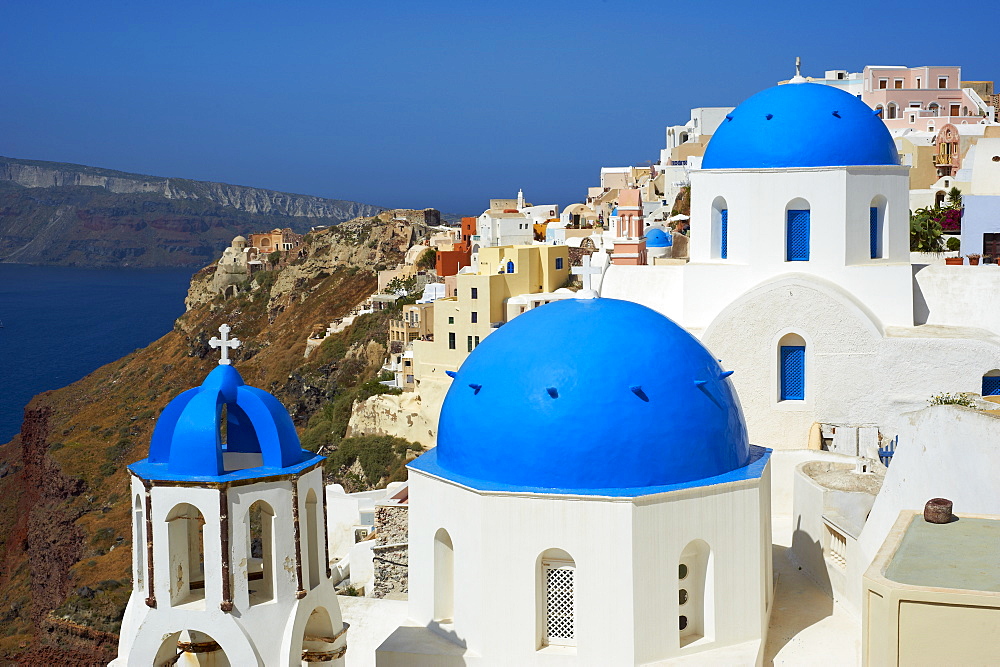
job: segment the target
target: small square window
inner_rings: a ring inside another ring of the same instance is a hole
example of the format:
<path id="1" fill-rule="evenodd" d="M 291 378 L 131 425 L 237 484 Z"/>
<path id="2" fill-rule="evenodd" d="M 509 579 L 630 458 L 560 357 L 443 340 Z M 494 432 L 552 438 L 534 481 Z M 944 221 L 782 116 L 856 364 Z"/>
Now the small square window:
<path id="1" fill-rule="evenodd" d="M 938 82 L 938 88 L 941 89 L 946 89 L 948 86 L 948 81 L 947 77 L 939 77 Z"/>
<path id="2" fill-rule="evenodd" d="M 879 82 L 879 89 L 887 89 L 888 87 L 888 79 L 880 79 Z"/>
<path id="3" fill-rule="evenodd" d="M 903 80 L 901 79 L 895 79 L 894 82 L 894 89 L 903 89 Z"/>
<path id="4" fill-rule="evenodd" d="M 454 324 L 454 316 L 449 316 L 448 319 L 448 324 Z"/>

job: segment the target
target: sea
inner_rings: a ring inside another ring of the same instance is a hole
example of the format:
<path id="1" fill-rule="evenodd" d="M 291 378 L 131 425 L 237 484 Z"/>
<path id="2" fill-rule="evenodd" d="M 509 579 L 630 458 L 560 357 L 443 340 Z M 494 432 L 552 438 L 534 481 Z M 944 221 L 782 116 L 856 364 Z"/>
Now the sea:
<path id="1" fill-rule="evenodd" d="M 24 407 L 35 394 L 71 384 L 101 366 L 147 345 L 170 331 L 176 318 L 184 312 L 183 301 L 194 269 L 91 269 L 10 264 L 0 264 L 0 445 L 9 442 L 20 430 Z"/>

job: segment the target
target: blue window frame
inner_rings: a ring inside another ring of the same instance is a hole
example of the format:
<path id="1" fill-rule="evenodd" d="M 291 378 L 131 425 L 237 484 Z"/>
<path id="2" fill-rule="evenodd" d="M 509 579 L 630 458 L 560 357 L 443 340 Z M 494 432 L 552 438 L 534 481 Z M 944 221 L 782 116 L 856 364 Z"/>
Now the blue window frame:
<path id="1" fill-rule="evenodd" d="M 809 261 L 810 210 L 787 210 L 786 239 L 786 261 Z"/>
<path id="2" fill-rule="evenodd" d="M 506 267 L 506 273 L 510 274 L 515 272 L 514 271 L 514 265 L 513 261 L 508 261 Z"/>
<path id="3" fill-rule="evenodd" d="M 555 259 L 555 270 L 559 270 L 563 269 L 563 258 L 559 257 Z"/>
<path id="4" fill-rule="evenodd" d="M 728 259 L 728 209 L 722 209 L 720 212 L 720 258 L 724 259 Z"/>
<path id="5" fill-rule="evenodd" d="M 805 388 L 805 346 L 781 346 L 780 351 L 780 400 L 804 400 Z"/>
<path id="6" fill-rule="evenodd" d="M 983 376 L 982 381 L 982 395 L 987 396 L 1000 395 L 1000 376 Z"/>
<path id="7" fill-rule="evenodd" d="M 879 248 L 879 211 L 878 207 L 870 207 L 870 258 L 875 259 L 880 257 Z"/>

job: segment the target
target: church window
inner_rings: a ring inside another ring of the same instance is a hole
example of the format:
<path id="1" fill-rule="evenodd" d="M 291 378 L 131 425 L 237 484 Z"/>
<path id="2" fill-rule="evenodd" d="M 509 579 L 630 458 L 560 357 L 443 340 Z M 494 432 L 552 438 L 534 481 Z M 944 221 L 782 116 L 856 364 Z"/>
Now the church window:
<path id="1" fill-rule="evenodd" d="M 144 513 L 142 507 L 141 497 L 136 494 L 134 508 L 134 527 L 133 532 L 134 538 L 133 549 L 135 573 L 134 580 L 138 589 L 142 590 L 144 586 L 144 578 L 146 565 L 145 561 L 146 547 Z"/>
<path id="2" fill-rule="evenodd" d="M 196 507 L 187 503 L 181 503 L 174 507 L 167 516 L 168 530 L 168 547 L 169 561 L 168 570 L 171 574 L 170 602 L 171 606 L 185 605 L 191 603 L 204 603 L 205 587 L 203 535 L 204 517 Z"/>
<path id="3" fill-rule="evenodd" d="M 712 204 L 711 219 L 712 257 L 718 259 L 728 259 L 728 206 L 726 200 L 721 196 L 715 198 Z"/>
<path id="4" fill-rule="evenodd" d="M 801 337 L 795 334 L 788 334 L 782 338 L 779 347 L 779 396 L 781 401 L 792 400 L 805 400 L 805 342 Z"/>
<path id="5" fill-rule="evenodd" d="M 788 209 L 786 215 L 786 261 L 808 261 L 810 256 L 810 209 Z"/>
<path id="6" fill-rule="evenodd" d="M 720 223 L 721 227 L 720 232 L 720 258 L 727 259 L 728 255 L 728 209 L 723 209 L 721 212 L 721 218 Z"/>
<path id="7" fill-rule="evenodd" d="M 555 259 L 555 269 L 558 270 L 562 270 L 564 265 L 563 260 L 563 258 L 559 257 Z"/>
<path id="8" fill-rule="evenodd" d="M 683 647 L 701 639 L 713 637 L 714 611 L 713 559 L 708 544 L 701 540 L 694 540 L 681 553 L 679 566 L 678 595 L 678 615 L 679 645 Z"/>
<path id="9" fill-rule="evenodd" d="M 549 549 L 542 553 L 537 560 L 536 573 L 536 590 L 537 600 L 536 607 L 539 643 L 540 648 L 550 645 L 576 647 L 575 602 L 575 560 L 566 552 L 559 549 Z"/>
<path id="10" fill-rule="evenodd" d="M 886 221 L 885 218 L 887 200 L 884 196 L 878 195 L 871 201 L 869 209 L 869 235 L 870 257 L 874 259 L 884 258 L 885 254 Z"/>
<path id="11" fill-rule="evenodd" d="M 309 585 L 310 589 L 317 587 L 321 580 L 321 565 L 323 565 L 325 545 L 321 540 L 319 514 L 319 506 L 315 489 L 309 489 L 306 500 L 306 528 L 308 548 L 308 565 Z M 322 569 L 325 572 L 325 565 Z"/>
<path id="12" fill-rule="evenodd" d="M 476 311 L 472 311 L 471 314 L 471 323 L 477 323 L 478 321 L 478 312 Z"/>
<path id="13" fill-rule="evenodd" d="M 879 258 L 879 209 L 873 206 L 869 209 L 870 253 L 870 257 L 873 259 Z"/>
<path id="14" fill-rule="evenodd" d="M 985 374 L 982 379 L 982 387 L 981 396 L 991 396 L 1000 395 L 1000 370 L 994 369 Z"/>
<path id="15" fill-rule="evenodd" d="M 247 514 L 246 525 L 248 529 L 247 536 L 247 584 L 250 606 L 274 600 L 274 544 L 273 540 L 274 512 L 270 505 L 263 501 L 257 501 L 251 505 Z"/>
<path id="16" fill-rule="evenodd" d="M 447 531 L 442 528 L 437 531 L 434 540 L 434 597 L 433 620 L 439 623 L 452 623 L 454 619 L 454 550 L 451 538 Z"/>
<path id="17" fill-rule="evenodd" d="M 456 335 L 453 331 L 448 334 L 449 338 L 449 349 L 456 349 Z"/>
<path id="18" fill-rule="evenodd" d="M 515 272 L 514 269 L 515 269 L 513 261 L 508 261 L 506 265 L 506 273 L 510 274 Z"/>

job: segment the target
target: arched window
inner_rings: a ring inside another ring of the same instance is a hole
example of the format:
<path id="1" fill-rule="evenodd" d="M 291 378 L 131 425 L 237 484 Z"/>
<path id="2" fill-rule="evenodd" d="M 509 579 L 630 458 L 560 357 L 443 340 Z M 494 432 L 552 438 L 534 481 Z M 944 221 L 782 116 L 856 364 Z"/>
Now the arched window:
<path id="1" fill-rule="evenodd" d="M 203 605 L 205 590 L 203 535 L 204 517 L 196 507 L 187 503 L 181 503 L 174 507 L 167 516 L 168 530 L 168 552 L 169 556 L 168 571 L 171 577 L 170 600 L 171 607 L 200 601 Z"/>
<path id="2" fill-rule="evenodd" d="M 680 557 L 678 565 L 678 615 L 679 645 L 683 647 L 703 638 L 711 639 L 714 635 L 714 582 L 713 561 L 710 547 L 703 540 L 695 540 L 686 546 Z"/>
<path id="3" fill-rule="evenodd" d="M 881 105 L 876 105 L 875 110 L 877 115 L 878 115 L 883 118 L 885 118 L 884 109 L 885 108 Z"/>
<path id="4" fill-rule="evenodd" d="M 575 607 L 575 561 L 568 553 L 559 549 L 548 549 L 540 555 L 536 567 L 536 609 L 541 646 L 555 645 L 560 646 L 576 646 Z"/>
<path id="5" fill-rule="evenodd" d="M 935 207 L 940 208 L 944 203 L 947 194 L 943 191 L 938 191 L 935 196 Z"/>
<path id="6" fill-rule="evenodd" d="M 962 114 L 963 116 L 967 116 L 969 115 L 969 111 L 967 106 L 963 106 L 962 109 Z"/>
<path id="7" fill-rule="evenodd" d="M 323 549 L 319 541 L 319 527 L 317 494 L 314 489 L 309 489 L 306 500 L 306 521 L 308 552 L 308 564 L 309 586 L 311 590 L 320 584 L 320 568 Z"/>
<path id="8" fill-rule="evenodd" d="M 808 202 L 803 199 L 799 198 L 791 201 L 786 208 L 786 261 L 808 261 L 810 257 L 810 210 Z"/>
<path id="9" fill-rule="evenodd" d="M 135 572 L 134 577 L 135 585 L 138 590 L 144 590 L 144 584 L 146 564 L 146 546 L 144 512 L 143 510 L 141 496 L 136 494 L 134 504 L 133 551 Z"/>
<path id="10" fill-rule="evenodd" d="M 508 261 L 506 265 L 506 273 L 510 274 L 514 273 L 514 262 L 512 261 Z"/>
<path id="11" fill-rule="evenodd" d="M 886 114 L 888 119 L 895 119 L 897 116 L 897 106 L 894 102 L 890 102 L 886 107 L 887 111 Z"/>
<path id="12" fill-rule="evenodd" d="M 796 334 L 786 334 L 779 342 L 778 370 L 779 390 L 779 399 L 783 401 L 805 400 L 805 373 L 806 345 L 804 339 Z"/>
<path id="13" fill-rule="evenodd" d="M 938 103 L 933 102 L 928 105 L 928 110 L 932 112 L 932 115 L 936 117 L 940 115 L 940 107 Z"/>
<path id="14" fill-rule="evenodd" d="M 982 379 L 982 396 L 991 396 L 1000 395 L 1000 369 L 995 369 L 986 373 Z"/>
<path id="15" fill-rule="evenodd" d="M 884 196 L 878 195 L 872 199 L 869 209 L 869 236 L 870 258 L 875 259 L 884 257 L 885 220 L 886 200 Z"/>
<path id="16" fill-rule="evenodd" d="M 301 642 L 301 650 L 302 662 L 330 662 L 330 654 L 337 651 L 337 643 L 346 648 L 345 640 L 341 639 L 344 628 L 335 628 L 331 617 L 326 607 L 317 607 L 311 613 L 305 625 Z"/>
<path id="17" fill-rule="evenodd" d="M 245 524 L 248 528 L 247 537 L 247 584 L 249 595 L 250 606 L 274 600 L 275 595 L 274 584 L 275 580 L 274 533 L 274 512 L 271 506 L 263 501 L 257 501 L 250 506 Z"/>
<path id="18" fill-rule="evenodd" d="M 454 619 L 454 550 L 451 538 L 447 531 L 442 528 L 437 531 L 434 538 L 434 597 L 433 620 L 439 623 L 453 623 Z"/>
<path id="19" fill-rule="evenodd" d="M 713 242 L 712 257 L 720 259 L 728 259 L 728 206 L 726 200 L 720 196 L 715 199 L 712 206 L 712 236 Z"/>

